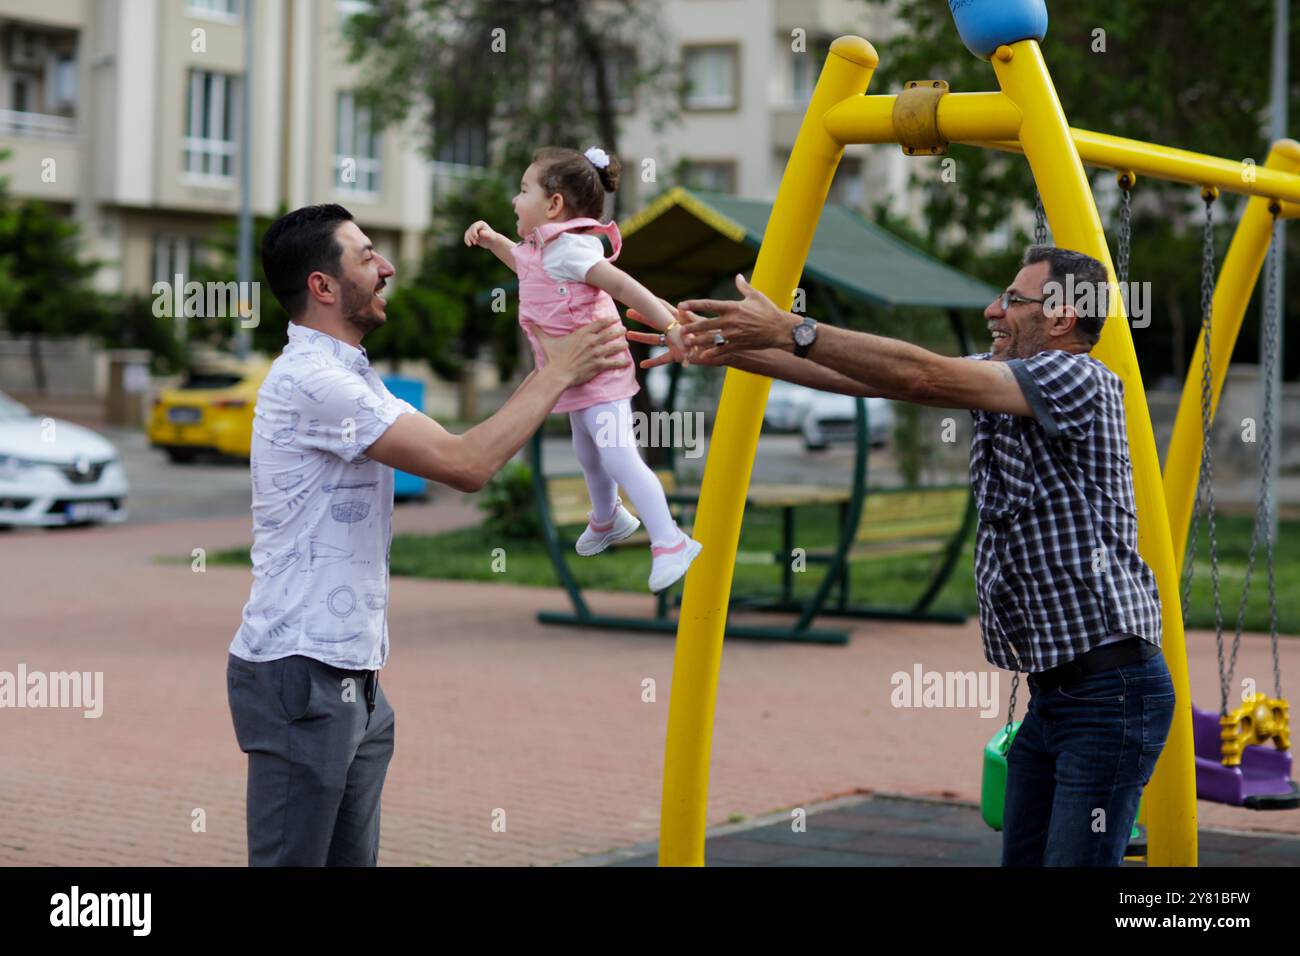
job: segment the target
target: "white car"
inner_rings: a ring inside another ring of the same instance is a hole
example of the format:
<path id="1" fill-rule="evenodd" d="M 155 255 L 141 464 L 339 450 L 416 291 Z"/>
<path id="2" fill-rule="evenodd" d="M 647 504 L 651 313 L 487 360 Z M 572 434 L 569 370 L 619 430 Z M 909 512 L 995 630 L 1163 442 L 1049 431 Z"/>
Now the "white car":
<path id="1" fill-rule="evenodd" d="M 57 526 L 99 522 L 123 522 L 126 518 L 127 478 L 114 445 L 92 430 L 65 421 L 35 416 L 24 406 L 0 392 L 0 526 Z"/>
<path id="2" fill-rule="evenodd" d="M 856 399 L 851 396 L 816 391 L 803 421 L 802 430 L 806 450 L 820 450 L 833 443 L 853 443 L 856 437 Z M 887 443 L 894 427 L 895 417 L 891 403 L 882 397 L 865 398 L 868 423 L 868 436 L 870 447 L 881 447 Z"/>
<path id="3" fill-rule="evenodd" d="M 771 384 L 764 414 L 764 424 L 769 430 L 777 432 L 795 432 L 800 430 L 803 421 L 815 397 L 821 394 L 817 390 L 777 379 Z"/>

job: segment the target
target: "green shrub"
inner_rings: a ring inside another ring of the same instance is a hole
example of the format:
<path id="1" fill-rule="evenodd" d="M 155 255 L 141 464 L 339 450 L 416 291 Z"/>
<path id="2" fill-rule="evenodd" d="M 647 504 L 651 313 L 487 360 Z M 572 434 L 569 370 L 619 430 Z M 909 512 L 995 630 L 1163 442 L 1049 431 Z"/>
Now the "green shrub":
<path id="1" fill-rule="evenodd" d="M 540 536 L 541 530 L 537 512 L 531 467 L 521 462 L 511 462 L 499 471 L 487 484 L 479 495 L 478 507 L 487 514 L 483 528 L 493 534 L 516 539 L 530 539 Z"/>

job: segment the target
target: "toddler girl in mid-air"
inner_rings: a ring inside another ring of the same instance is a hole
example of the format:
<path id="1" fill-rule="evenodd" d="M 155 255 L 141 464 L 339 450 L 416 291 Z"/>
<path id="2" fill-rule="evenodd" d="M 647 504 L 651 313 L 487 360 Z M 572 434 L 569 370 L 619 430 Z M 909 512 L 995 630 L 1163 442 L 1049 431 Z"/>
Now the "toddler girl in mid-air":
<path id="1" fill-rule="evenodd" d="M 673 312 L 640 283 L 612 264 L 620 252 L 621 238 L 615 222 L 601 223 L 605 196 L 618 188 L 619 162 L 595 146 L 583 153 L 566 148 L 539 149 L 523 176 L 519 193 L 513 198 L 517 233 L 524 241 L 517 243 L 478 220 L 464 234 L 466 245 L 485 246 L 519 275 L 519 319 L 540 368 L 546 356 L 532 332 L 532 326 L 552 335 L 568 333 L 598 318 L 618 316 L 615 299 L 636 309 L 643 321 L 665 333 L 662 339 L 679 362 L 686 354 L 682 331 Z M 672 517 L 660 482 L 639 454 L 633 434 L 630 398 L 639 391 L 631 356 L 625 366 L 604 371 L 586 383 L 564 391 L 553 411 L 569 413 L 573 443 L 593 503 L 587 527 L 575 545 L 579 555 L 592 556 L 634 533 L 640 524 L 616 496 L 619 485 L 625 490 L 650 533 L 653 561 L 648 583 L 652 593 L 664 590 L 683 576 L 702 546 L 679 529 Z M 608 235 L 613 251 L 607 257 L 599 235 Z"/>

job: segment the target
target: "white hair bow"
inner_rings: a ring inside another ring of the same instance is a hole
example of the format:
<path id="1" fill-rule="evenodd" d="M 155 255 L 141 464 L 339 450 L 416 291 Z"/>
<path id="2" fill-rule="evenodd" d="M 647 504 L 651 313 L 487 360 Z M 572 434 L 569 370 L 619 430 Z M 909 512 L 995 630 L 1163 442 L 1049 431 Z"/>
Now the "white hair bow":
<path id="1" fill-rule="evenodd" d="M 608 155 L 602 148 L 592 146 L 583 154 L 596 168 L 603 169 L 609 166 L 610 162 Z"/>

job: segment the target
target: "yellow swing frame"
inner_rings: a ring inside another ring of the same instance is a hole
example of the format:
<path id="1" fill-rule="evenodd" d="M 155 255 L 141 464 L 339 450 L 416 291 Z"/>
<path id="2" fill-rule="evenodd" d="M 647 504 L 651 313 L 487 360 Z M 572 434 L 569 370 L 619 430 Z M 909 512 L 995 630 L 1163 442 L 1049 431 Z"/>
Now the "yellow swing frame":
<path id="1" fill-rule="evenodd" d="M 1026 39 L 998 47 L 990 60 L 1002 92 L 946 93 L 946 84 L 935 88 L 931 113 L 902 108 L 895 123 L 897 95 L 865 95 L 879 58 L 866 39 L 846 35 L 833 43 L 796 139 L 756 262 L 751 284 L 785 310 L 790 307 L 833 176 L 847 143 L 899 143 L 913 153 L 932 153 L 936 143 L 956 142 L 1024 153 L 1036 181 L 1056 245 L 1097 257 L 1115 284 L 1115 271 L 1083 164 L 1251 196 L 1221 269 L 1213 300 L 1212 349 L 1216 356 L 1230 356 L 1272 235 L 1272 206 L 1283 219 L 1300 215 L 1300 142 L 1277 140 L 1261 166 L 1073 128 L 1068 124 L 1037 39 Z M 723 638 L 738 540 L 770 379 L 735 369 L 727 369 L 704 474 L 694 535 L 705 547 L 686 578 L 677 637 L 665 756 L 659 865 L 703 865 L 710 752 Z M 1163 478 L 1131 333 L 1120 296 L 1110 296 L 1109 321 L 1092 353 L 1123 380 L 1139 527 L 1139 550 L 1155 575 L 1162 604 L 1164 652 L 1178 699 L 1172 729 L 1144 799 L 1149 866 L 1195 866 L 1197 862 L 1196 789 L 1188 671 L 1178 584 L 1201 455 L 1200 366 L 1195 362 L 1188 371 Z M 1213 366 L 1212 415 L 1226 374 L 1226 360 Z"/>

